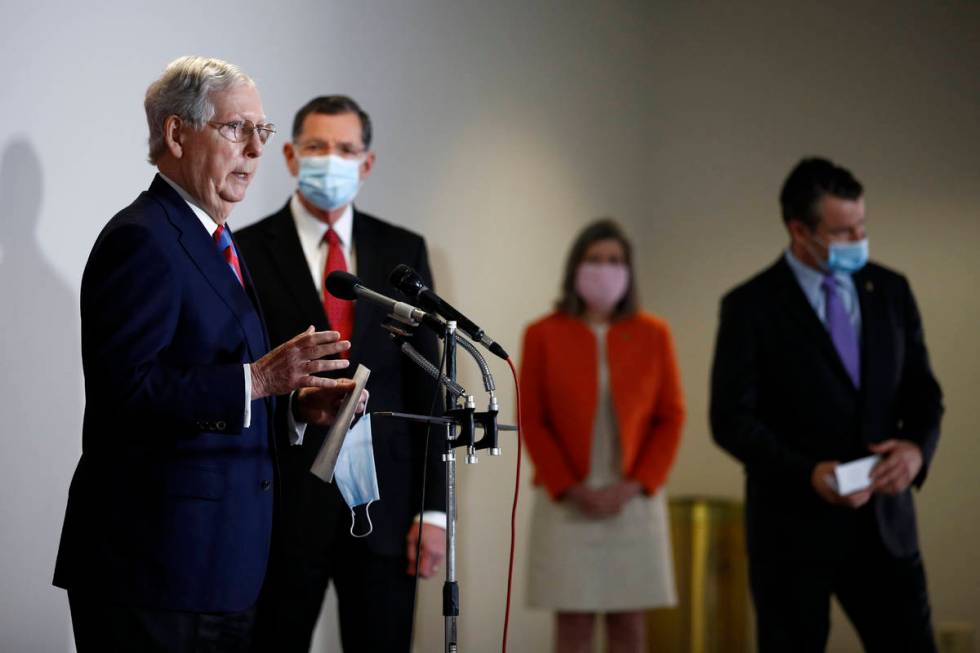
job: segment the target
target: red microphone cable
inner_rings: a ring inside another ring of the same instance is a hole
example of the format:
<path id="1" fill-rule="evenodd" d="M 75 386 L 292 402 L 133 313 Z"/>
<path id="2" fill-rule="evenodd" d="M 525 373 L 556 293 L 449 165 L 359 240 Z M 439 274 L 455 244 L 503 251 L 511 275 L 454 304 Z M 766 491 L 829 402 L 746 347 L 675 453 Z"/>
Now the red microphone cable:
<path id="1" fill-rule="evenodd" d="M 522 424 L 521 417 L 521 403 L 520 390 L 517 371 L 512 360 L 509 356 L 506 361 L 510 367 L 514 380 L 517 410 L 517 436 L 516 440 L 517 454 L 514 494 L 511 518 L 511 530 L 506 599 L 502 646 L 503 653 L 507 652 L 507 644 L 511 599 L 516 537 L 516 518 L 518 503 L 520 483 L 520 475 L 522 454 L 521 439 Z"/>

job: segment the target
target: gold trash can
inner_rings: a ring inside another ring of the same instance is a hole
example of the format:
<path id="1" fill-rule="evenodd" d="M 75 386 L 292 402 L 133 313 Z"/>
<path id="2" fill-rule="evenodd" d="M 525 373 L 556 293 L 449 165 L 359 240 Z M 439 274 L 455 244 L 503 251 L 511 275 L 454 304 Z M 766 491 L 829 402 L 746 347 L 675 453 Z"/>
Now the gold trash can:
<path id="1" fill-rule="evenodd" d="M 975 653 L 975 628 L 971 623 L 961 622 L 939 622 L 937 629 L 938 646 L 940 653 Z"/>
<path id="2" fill-rule="evenodd" d="M 742 503 L 734 500 L 708 497 L 681 497 L 670 500 L 669 507 L 678 602 L 675 608 L 648 611 L 648 650 L 653 653 L 748 653 L 751 645 L 750 605 Z"/>

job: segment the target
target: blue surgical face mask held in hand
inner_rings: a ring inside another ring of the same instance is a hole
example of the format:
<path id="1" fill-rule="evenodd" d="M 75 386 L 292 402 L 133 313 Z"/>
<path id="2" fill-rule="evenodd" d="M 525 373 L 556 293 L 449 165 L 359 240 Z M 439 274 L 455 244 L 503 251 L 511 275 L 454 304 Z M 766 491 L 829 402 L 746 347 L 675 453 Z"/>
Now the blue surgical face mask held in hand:
<path id="1" fill-rule="evenodd" d="M 348 431 L 338 457 L 334 472 L 334 481 L 351 511 L 352 518 L 351 535 L 355 537 L 367 537 L 373 530 L 373 525 L 370 519 L 369 508 L 372 502 L 380 500 L 380 494 L 376 472 L 374 456 L 370 414 L 364 414 L 356 424 Z M 355 517 L 355 507 L 365 504 L 365 514 L 369 527 L 368 532 L 359 535 L 354 533 Z"/>
<path id="2" fill-rule="evenodd" d="M 361 159 L 347 159 L 334 155 L 300 157 L 299 162 L 298 187 L 303 196 L 322 210 L 335 210 L 353 201 L 360 187 L 360 171 Z"/>

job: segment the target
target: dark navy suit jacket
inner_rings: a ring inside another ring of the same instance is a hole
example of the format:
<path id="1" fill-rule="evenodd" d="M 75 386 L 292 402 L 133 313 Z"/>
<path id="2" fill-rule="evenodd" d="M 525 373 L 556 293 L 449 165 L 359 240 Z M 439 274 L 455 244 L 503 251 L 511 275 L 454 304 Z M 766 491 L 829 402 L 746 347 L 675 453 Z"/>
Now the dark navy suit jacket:
<path id="1" fill-rule="evenodd" d="M 895 557 L 911 557 L 919 551 L 913 498 L 909 489 L 895 497 L 877 494 L 858 511 L 825 503 L 811 487 L 810 475 L 816 463 L 829 460 L 847 461 L 869 455 L 868 445 L 892 438 L 911 440 L 921 447 L 924 465 L 914 483 L 922 484 L 938 442 L 943 407 L 941 390 L 931 370 L 918 309 L 906 278 L 872 262 L 853 276 L 861 311 L 861 388 L 851 382 L 828 333 L 805 296 L 784 257 L 726 295 L 722 301 L 712 377 L 710 417 L 715 440 L 744 464 L 747 476 L 746 521 L 750 554 L 769 558 L 810 559 L 838 557 L 850 545 L 849 538 L 862 531 L 856 524 L 864 515 L 874 522 L 886 549 Z"/>
<path id="2" fill-rule="evenodd" d="M 268 349 L 267 337 L 244 263 L 246 289 L 242 288 L 202 224 L 175 190 L 157 175 L 149 189 L 109 221 L 95 243 L 84 272 L 81 293 L 82 349 L 86 396 L 82 456 L 72 481 L 54 580 L 55 585 L 145 607 L 204 612 L 240 611 L 254 605 L 265 574 L 272 526 L 274 465 L 270 399 L 252 401 L 250 427 L 244 428 L 245 390 L 243 364 L 258 360 Z"/>

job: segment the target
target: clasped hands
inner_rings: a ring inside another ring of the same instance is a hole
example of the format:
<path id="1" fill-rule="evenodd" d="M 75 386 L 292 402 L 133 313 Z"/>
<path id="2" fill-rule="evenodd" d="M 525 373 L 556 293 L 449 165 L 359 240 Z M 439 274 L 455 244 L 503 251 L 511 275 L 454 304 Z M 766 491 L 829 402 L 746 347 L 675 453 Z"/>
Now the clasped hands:
<path id="1" fill-rule="evenodd" d="M 871 486 L 844 496 L 838 495 L 834 489 L 828 485 L 827 477 L 833 477 L 839 461 L 825 461 L 816 465 L 811 474 L 811 483 L 818 495 L 829 503 L 856 509 L 868 502 L 873 494 L 897 495 L 906 490 L 918 474 L 923 464 L 921 449 L 914 443 L 907 440 L 891 439 L 869 446 L 870 451 L 880 455 L 881 459 L 870 472 Z"/>
<path id="2" fill-rule="evenodd" d="M 326 427 L 334 421 L 344 401 L 356 385 L 352 380 L 323 378 L 315 374 L 347 368 L 350 361 L 343 359 L 324 359 L 323 357 L 333 355 L 350 349 L 350 341 L 341 340 L 337 331 L 317 332 L 312 325 L 307 330 L 275 348 L 251 365 L 252 385 L 252 400 L 272 395 L 285 395 L 297 390 L 293 404 L 298 419 L 307 423 Z M 365 410 L 368 394 L 364 389 L 356 410 L 359 414 Z"/>
<path id="3" fill-rule="evenodd" d="M 642 487 L 640 483 L 634 480 L 623 480 L 616 483 L 598 488 L 591 488 L 582 483 L 572 487 L 562 496 L 562 500 L 568 501 L 584 515 L 591 518 L 598 519 L 610 517 L 619 513 L 627 502 L 642 491 Z"/>

